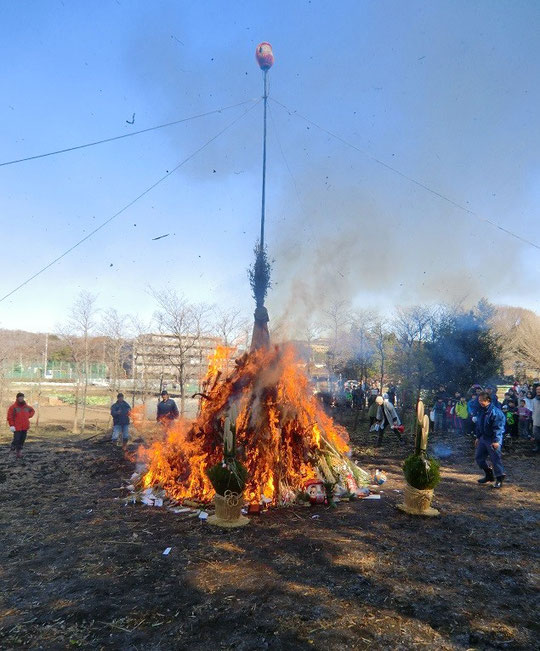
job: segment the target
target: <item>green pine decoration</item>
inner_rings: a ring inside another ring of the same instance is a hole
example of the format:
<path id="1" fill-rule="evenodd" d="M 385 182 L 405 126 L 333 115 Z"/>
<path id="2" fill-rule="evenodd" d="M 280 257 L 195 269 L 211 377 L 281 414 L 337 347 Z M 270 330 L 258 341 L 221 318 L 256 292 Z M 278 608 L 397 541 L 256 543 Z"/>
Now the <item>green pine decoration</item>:
<path id="1" fill-rule="evenodd" d="M 423 455 L 411 454 L 405 461 L 403 465 L 404 476 L 409 485 L 419 490 L 426 490 L 433 489 L 440 482 L 440 464 L 436 459 L 424 457 Z"/>
<path id="2" fill-rule="evenodd" d="M 431 506 L 433 490 L 440 480 L 440 464 L 437 460 L 427 456 L 427 448 L 429 429 L 430 424 L 428 415 L 424 413 L 424 404 L 420 399 L 418 402 L 415 423 L 415 452 L 406 459 L 403 465 L 403 471 L 407 483 L 404 489 L 404 503 L 397 505 L 399 509 L 411 515 L 430 516 L 439 516 L 439 511 Z"/>

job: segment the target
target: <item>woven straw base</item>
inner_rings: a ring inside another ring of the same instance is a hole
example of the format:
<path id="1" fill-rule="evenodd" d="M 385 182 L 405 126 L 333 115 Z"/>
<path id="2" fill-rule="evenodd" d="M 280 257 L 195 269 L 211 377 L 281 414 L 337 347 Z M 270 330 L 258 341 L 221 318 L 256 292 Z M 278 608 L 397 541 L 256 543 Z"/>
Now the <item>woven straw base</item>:
<path id="1" fill-rule="evenodd" d="M 211 516 L 207 519 L 207 523 L 225 528 L 233 528 L 245 526 L 249 523 L 249 519 L 241 514 L 241 510 L 243 502 L 243 496 L 237 493 L 226 491 L 224 496 L 216 494 L 214 497 L 214 502 L 216 510 L 215 514 Z"/>
<path id="2" fill-rule="evenodd" d="M 424 511 L 420 512 L 416 510 L 411 509 L 404 504 L 398 504 L 397 508 L 408 514 L 425 516 L 434 517 L 440 515 L 440 513 L 436 508 L 429 507 Z"/>
<path id="3" fill-rule="evenodd" d="M 240 515 L 238 519 L 234 520 L 224 520 L 220 518 L 216 515 L 211 515 L 213 516 L 208 517 L 207 522 L 212 525 L 221 527 L 226 528 L 232 528 L 241 527 L 247 525 L 250 520 L 246 516 Z"/>
<path id="4" fill-rule="evenodd" d="M 439 511 L 430 506 L 433 495 L 433 489 L 420 490 L 413 487 L 406 483 L 404 490 L 404 504 L 398 505 L 398 508 L 404 512 L 414 515 L 421 515 L 430 517 L 439 516 Z"/>

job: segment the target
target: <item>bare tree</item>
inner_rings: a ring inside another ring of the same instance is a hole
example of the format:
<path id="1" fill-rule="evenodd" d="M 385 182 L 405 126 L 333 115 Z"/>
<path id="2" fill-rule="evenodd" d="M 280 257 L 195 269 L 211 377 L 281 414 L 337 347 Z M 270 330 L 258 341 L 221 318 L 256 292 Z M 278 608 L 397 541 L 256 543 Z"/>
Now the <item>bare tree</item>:
<path id="1" fill-rule="evenodd" d="M 386 323 L 382 320 L 378 320 L 374 325 L 372 331 L 377 356 L 379 364 L 380 391 L 383 392 L 384 381 L 387 371 L 387 361 L 388 357 L 387 346 L 387 336 L 388 336 Z"/>
<path id="2" fill-rule="evenodd" d="M 414 406 L 419 398 L 421 389 L 432 369 L 431 361 L 425 346 L 432 336 L 432 330 L 436 317 L 436 310 L 428 306 L 413 306 L 404 308 L 398 306 L 393 323 L 393 330 L 396 340 L 392 366 L 393 372 L 400 378 L 402 406 L 405 410 Z"/>
<path id="3" fill-rule="evenodd" d="M 217 307 L 213 309 L 212 329 L 222 341 L 224 346 L 231 347 L 237 346 L 239 342 L 243 339 L 246 327 L 248 324 L 247 320 L 242 314 L 240 310 L 233 308 L 225 309 Z"/>
<path id="4" fill-rule="evenodd" d="M 397 338 L 407 346 L 412 347 L 415 342 L 421 342 L 425 340 L 431 324 L 433 320 L 433 311 L 431 307 L 419 305 L 405 308 L 401 307 L 396 308 L 396 316 L 393 323 L 395 333 Z"/>
<path id="5" fill-rule="evenodd" d="M 340 340 L 340 336 L 347 328 L 351 319 L 350 306 L 349 302 L 344 300 L 338 301 L 337 300 L 332 302 L 329 308 L 324 311 L 326 318 L 326 323 L 331 333 L 331 345 L 333 349 L 337 350 Z"/>
<path id="6" fill-rule="evenodd" d="M 99 330 L 105 338 L 104 349 L 106 356 L 110 379 L 110 389 L 113 394 L 118 393 L 120 380 L 126 378 L 125 367 L 130 352 L 127 345 L 129 334 L 130 317 L 128 315 L 120 314 L 116 309 L 112 308 L 105 311 L 99 326 Z"/>
<path id="7" fill-rule="evenodd" d="M 171 335 L 174 341 L 174 346 L 168 347 L 164 354 L 168 359 L 169 364 L 176 369 L 176 375 L 180 390 L 181 414 L 185 414 L 185 402 L 187 383 L 192 377 L 193 361 L 200 361 L 201 349 L 200 341 L 210 308 L 203 304 L 192 304 L 183 296 L 171 290 L 152 290 L 152 294 L 158 304 L 159 308 L 155 315 L 156 322 L 160 333 Z"/>
<path id="8" fill-rule="evenodd" d="M 3 409 L 5 396 L 9 388 L 10 384 L 7 374 L 7 365 L 9 361 L 9 352 L 8 343 L 3 337 L 0 340 L 0 409 Z"/>
<path id="9" fill-rule="evenodd" d="M 375 350 L 373 335 L 373 329 L 378 320 L 378 314 L 371 310 L 357 310 L 351 316 L 351 325 L 348 340 L 349 354 L 351 359 L 354 360 L 358 370 L 358 376 L 361 381 L 366 381 L 368 377 L 368 370 L 372 362 Z"/>
<path id="10" fill-rule="evenodd" d="M 330 344 L 328 352 L 328 364 L 332 372 L 345 361 L 346 353 L 344 346 L 347 331 L 351 323 L 350 305 L 348 301 L 343 300 L 339 301 L 337 300 L 332 302 L 329 308 L 324 311 L 326 319 L 326 323 L 330 336 Z"/>
<path id="11" fill-rule="evenodd" d="M 312 367 L 315 361 L 313 347 L 315 341 L 320 338 L 323 328 L 321 325 L 313 322 L 309 322 L 305 325 L 304 332 L 304 340 L 306 341 L 308 348 L 308 357 L 306 371 L 309 378 L 312 372 Z"/>
<path id="12" fill-rule="evenodd" d="M 73 433 L 79 433 L 78 413 L 79 409 L 79 395 L 81 378 L 83 381 L 82 411 L 80 433 L 84 434 L 86 422 L 86 408 L 89 378 L 90 354 L 90 335 L 95 326 L 95 318 L 97 311 L 95 306 L 96 296 L 86 291 L 82 291 L 71 308 L 68 320 L 65 326 L 60 329 L 59 335 L 69 349 L 76 372 L 75 411 Z"/>
<path id="13" fill-rule="evenodd" d="M 533 313 L 527 313 L 521 320 L 517 328 L 515 346 L 521 357 L 526 368 L 533 370 L 536 376 L 540 373 L 540 317 Z"/>
<path id="14" fill-rule="evenodd" d="M 75 380 L 74 403 L 75 410 L 72 431 L 73 435 L 80 433 L 79 428 L 79 418 L 80 388 L 82 379 L 82 375 L 81 371 L 82 367 L 83 352 L 80 339 L 69 322 L 57 327 L 57 335 L 59 340 L 62 344 L 66 360 L 71 364 L 76 376 L 73 379 L 70 372 L 70 379 Z"/>
<path id="15" fill-rule="evenodd" d="M 210 328 L 210 317 L 213 307 L 204 303 L 192 304 L 191 308 L 193 323 L 193 331 L 197 341 L 198 361 L 198 371 L 197 375 L 198 391 L 202 391 L 202 387 L 208 364 L 208 352 L 203 343 L 204 334 L 209 332 Z M 215 341 L 213 347 L 215 349 Z"/>
<path id="16" fill-rule="evenodd" d="M 144 322 L 137 315 L 130 317 L 130 328 L 134 334 L 134 338 L 132 354 L 133 380 L 133 385 L 132 404 L 135 405 L 135 394 L 139 393 L 142 403 L 145 404 L 148 396 L 151 392 L 151 383 L 150 360 L 147 352 L 149 348 L 151 339 L 152 324 Z"/>
<path id="17" fill-rule="evenodd" d="M 540 325 L 540 317 L 532 311 L 524 308 L 509 306 L 496 306 L 490 320 L 490 324 L 494 333 L 503 344 L 502 349 L 503 361 L 506 373 L 510 375 L 519 367 L 526 367 L 537 374 L 540 369 Z"/>
<path id="18" fill-rule="evenodd" d="M 234 308 L 224 309 L 218 307 L 213 309 L 212 322 L 212 329 L 227 349 L 236 349 L 239 345 L 243 343 L 248 322 L 243 316 L 240 310 Z M 225 364 L 225 372 L 229 371 L 231 361 L 228 352 Z"/>

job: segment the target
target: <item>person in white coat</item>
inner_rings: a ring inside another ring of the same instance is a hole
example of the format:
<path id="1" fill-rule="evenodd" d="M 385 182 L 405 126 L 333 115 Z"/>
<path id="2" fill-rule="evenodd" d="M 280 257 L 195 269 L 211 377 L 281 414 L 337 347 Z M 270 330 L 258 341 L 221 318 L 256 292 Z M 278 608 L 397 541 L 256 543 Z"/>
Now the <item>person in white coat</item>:
<path id="1" fill-rule="evenodd" d="M 388 394 L 384 393 L 382 397 L 380 395 L 375 399 L 378 406 L 376 418 L 377 422 L 379 435 L 378 437 L 377 446 L 381 446 L 382 444 L 384 432 L 387 427 L 391 428 L 401 442 L 403 442 L 403 438 L 401 434 L 403 430 L 400 419 L 394 406 L 388 399 Z"/>

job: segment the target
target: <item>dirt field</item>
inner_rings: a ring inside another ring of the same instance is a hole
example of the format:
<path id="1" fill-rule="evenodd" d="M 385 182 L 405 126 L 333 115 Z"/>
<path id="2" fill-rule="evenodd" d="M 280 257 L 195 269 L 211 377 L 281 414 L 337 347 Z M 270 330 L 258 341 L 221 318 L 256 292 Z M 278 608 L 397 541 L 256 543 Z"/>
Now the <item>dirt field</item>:
<path id="1" fill-rule="evenodd" d="M 538 458 L 527 453 L 525 444 L 506 458 L 508 481 L 502 491 L 478 486 L 470 441 L 450 436 L 436 442 L 452 450 L 444 461 L 443 479 L 436 492 L 435 504 L 442 512 L 440 519 L 415 519 L 396 510 L 403 482 L 399 467 L 408 449 L 390 441 L 380 450 L 357 446 L 356 454 L 365 469 L 384 468 L 389 475 L 380 500 L 341 503 L 335 510 L 319 507 L 275 510 L 257 517 L 243 530 L 218 530 L 191 518 L 143 505 L 125 506 L 118 487 L 134 468 L 117 449 L 97 438 L 83 442 L 56 427 L 30 436 L 21 462 L 7 457 L 7 433 L 0 440 L 0 538 L 2 553 L 0 568 L 0 648 L 59 649 L 276 649 L 538 649 L 538 496 Z M 357 439 L 365 444 L 364 425 Z M 169 556 L 162 555 L 165 547 L 173 547 Z"/>

